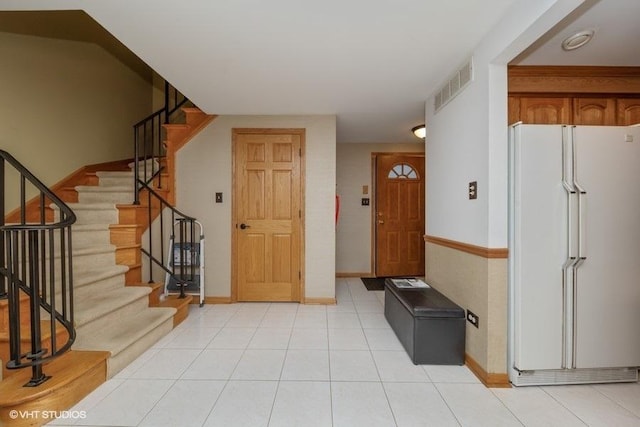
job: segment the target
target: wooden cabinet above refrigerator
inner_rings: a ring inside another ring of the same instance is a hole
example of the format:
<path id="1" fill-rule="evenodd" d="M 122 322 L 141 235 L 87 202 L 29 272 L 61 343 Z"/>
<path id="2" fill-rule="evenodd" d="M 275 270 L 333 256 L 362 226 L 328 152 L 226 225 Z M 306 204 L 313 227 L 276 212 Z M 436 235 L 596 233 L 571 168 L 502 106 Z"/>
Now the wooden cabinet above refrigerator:
<path id="1" fill-rule="evenodd" d="M 640 67 L 558 67 L 510 66 L 509 71 L 509 79 L 508 118 L 509 124 L 520 122 L 527 124 L 560 124 L 583 125 L 630 125 L 640 123 Z"/>

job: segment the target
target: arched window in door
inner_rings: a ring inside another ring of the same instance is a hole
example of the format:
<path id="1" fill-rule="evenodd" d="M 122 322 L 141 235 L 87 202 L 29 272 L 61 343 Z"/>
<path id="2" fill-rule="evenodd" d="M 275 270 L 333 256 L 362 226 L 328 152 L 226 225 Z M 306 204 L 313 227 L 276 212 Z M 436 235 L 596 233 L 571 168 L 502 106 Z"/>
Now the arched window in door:
<path id="1" fill-rule="evenodd" d="M 406 163 L 397 164 L 389 171 L 388 176 L 389 179 L 405 179 L 416 180 L 420 178 L 417 173 L 412 166 Z"/>

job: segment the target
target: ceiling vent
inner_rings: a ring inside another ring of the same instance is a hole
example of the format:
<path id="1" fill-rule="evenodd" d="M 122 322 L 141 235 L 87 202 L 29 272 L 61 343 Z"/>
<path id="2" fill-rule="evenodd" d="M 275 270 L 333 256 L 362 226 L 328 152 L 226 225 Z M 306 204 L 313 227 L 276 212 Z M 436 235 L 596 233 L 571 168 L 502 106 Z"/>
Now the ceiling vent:
<path id="1" fill-rule="evenodd" d="M 435 94 L 435 111 L 437 112 L 465 88 L 473 79 L 473 68 L 472 57 L 443 85 L 443 87 Z"/>

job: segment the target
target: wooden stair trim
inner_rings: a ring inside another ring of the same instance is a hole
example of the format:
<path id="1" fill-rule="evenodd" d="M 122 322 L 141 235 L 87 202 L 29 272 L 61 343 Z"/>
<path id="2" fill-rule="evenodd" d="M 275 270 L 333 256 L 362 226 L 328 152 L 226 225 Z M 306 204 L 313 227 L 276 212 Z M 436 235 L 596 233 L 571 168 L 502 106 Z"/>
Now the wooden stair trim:
<path id="1" fill-rule="evenodd" d="M 0 366 L 1 378 L 7 378 L 21 371 L 19 370 L 9 369 L 5 366 L 10 357 L 9 331 L 2 331 L 0 334 L 0 360 L 2 360 L 2 365 Z M 25 353 L 31 350 L 31 333 L 30 324 L 21 324 L 21 351 Z M 41 343 L 43 348 L 49 348 L 51 335 L 50 320 L 43 320 L 40 322 L 41 328 Z M 69 339 L 69 334 L 62 324 L 56 322 L 56 339 L 60 348 L 67 343 Z"/>
<path id="2" fill-rule="evenodd" d="M 189 307 L 192 301 L 193 297 L 192 295 L 188 295 L 184 298 L 180 299 L 178 295 L 169 295 L 160 301 L 159 307 L 172 307 L 178 309 L 174 315 L 173 324 L 174 329 L 177 326 L 188 317 Z"/>
<path id="3" fill-rule="evenodd" d="M 170 139 L 167 133 L 167 138 L 164 142 L 166 149 L 166 168 L 170 176 L 168 177 L 169 192 L 167 200 L 174 205 L 176 200 L 175 193 L 176 165 L 175 157 L 177 152 L 202 130 L 208 126 L 218 115 L 205 115 L 202 121 L 195 125 L 191 126 L 190 132 L 178 139 Z"/>
<path id="4" fill-rule="evenodd" d="M 20 321 L 21 325 L 30 325 L 30 299 L 28 295 L 22 291 L 21 291 L 19 295 L 20 317 Z M 0 299 L 0 332 L 8 332 L 9 326 L 9 319 L 8 314 L 9 304 L 8 299 Z"/>
<path id="5" fill-rule="evenodd" d="M 205 113 L 205 117 L 202 121 L 195 125 L 163 125 L 166 126 L 185 126 L 190 132 L 184 137 L 180 140 L 172 140 L 167 137 L 165 144 L 167 147 L 167 156 L 169 156 L 169 152 L 170 150 L 174 152 L 174 154 L 190 141 L 194 137 L 203 129 L 217 117 L 217 115 L 206 115 Z"/>
<path id="6" fill-rule="evenodd" d="M 23 369 L 0 382 L 0 425 L 14 425 L 10 423 L 15 421 L 9 415 L 10 410 L 39 411 L 61 411 L 71 407 L 100 385 L 106 381 L 107 365 L 107 360 L 110 356 L 110 352 L 102 351 L 77 351 L 71 350 L 46 365 L 44 370 L 51 378 L 38 387 L 22 387 L 31 378 L 31 369 Z M 34 422 L 34 419 L 24 421 Z"/>

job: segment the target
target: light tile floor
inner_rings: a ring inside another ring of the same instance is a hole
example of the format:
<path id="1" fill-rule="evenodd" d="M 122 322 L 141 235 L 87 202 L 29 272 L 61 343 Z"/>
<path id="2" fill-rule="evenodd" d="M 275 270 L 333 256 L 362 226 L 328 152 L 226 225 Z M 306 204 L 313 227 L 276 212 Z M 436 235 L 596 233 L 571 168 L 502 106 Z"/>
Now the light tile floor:
<path id="1" fill-rule="evenodd" d="M 193 307 L 187 320 L 122 371 L 75 406 L 71 411 L 86 411 L 85 419 L 53 421 L 49 425 L 110 426 L 226 426 L 345 427 L 402 426 L 640 426 L 640 383 L 627 384 L 486 389 L 465 366 L 414 366 L 383 317 L 383 292 L 368 292 L 359 279 L 336 279 L 337 306 L 318 306 L 278 303 L 250 303 Z"/>

